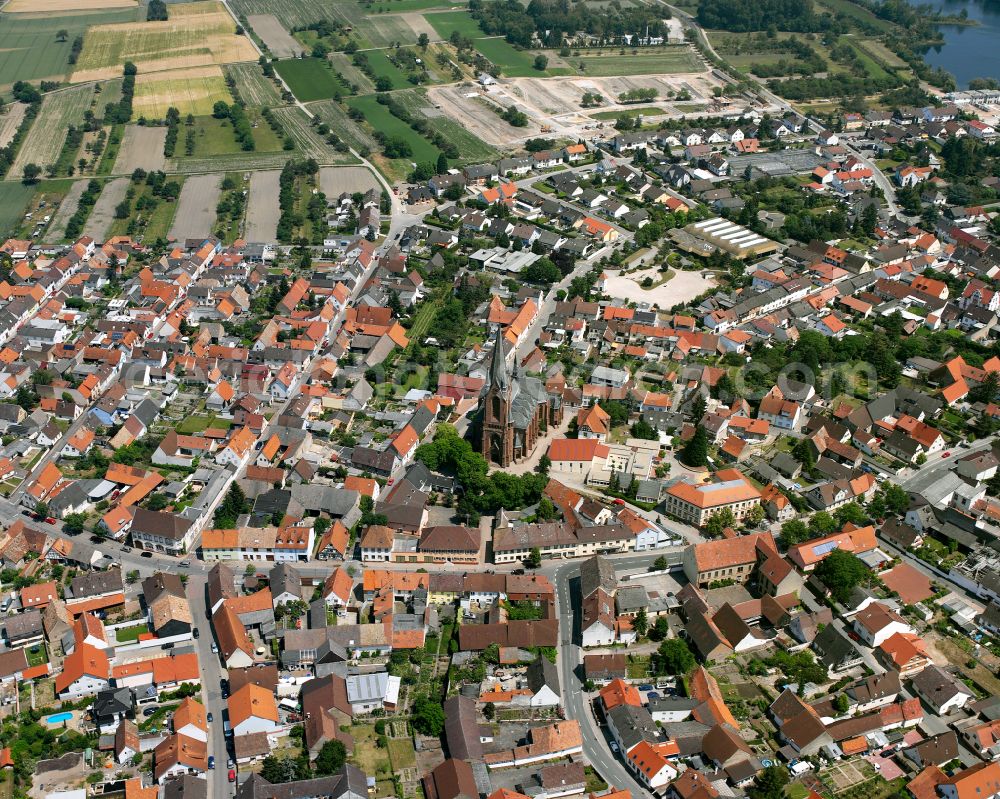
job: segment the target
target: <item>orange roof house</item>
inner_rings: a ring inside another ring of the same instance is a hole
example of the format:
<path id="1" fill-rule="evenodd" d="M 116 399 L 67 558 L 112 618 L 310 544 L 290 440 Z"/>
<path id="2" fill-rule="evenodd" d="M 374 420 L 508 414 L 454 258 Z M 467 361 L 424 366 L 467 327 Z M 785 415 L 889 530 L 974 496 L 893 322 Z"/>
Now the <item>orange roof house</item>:
<path id="1" fill-rule="evenodd" d="M 600 697 L 606 711 L 610 710 L 621 705 L 630 705 L 636 707 L 642 707 L 642 701 L 638 690 L 632 685 L 617 677 L 600 690 Z"/>

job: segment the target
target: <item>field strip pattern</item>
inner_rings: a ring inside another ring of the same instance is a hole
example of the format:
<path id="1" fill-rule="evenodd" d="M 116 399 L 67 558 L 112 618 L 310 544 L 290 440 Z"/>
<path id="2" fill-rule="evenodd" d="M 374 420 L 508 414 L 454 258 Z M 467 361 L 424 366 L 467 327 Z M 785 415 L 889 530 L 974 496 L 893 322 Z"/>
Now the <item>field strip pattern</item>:
<path id="1" fill-rule="evenodd" d="M 215 220 L 215 209 L 221 194 L 222 174 L 204 174 L 189 178 L 184 184 L 179 198 L 177 210 L 168 235 L 178 240 L 190 237 L 202 236 L 213 227 L 207 220 Z"/>
<path id="2" fill-rule="evenodd" d="M 260 66 L 256 62 L 226 65 L 226 71 L 233 79 L 236 85 L 236 90 L 245 104 L 253 106 L 272 107 L 283 103 L 277 88 L 272 81 L 264 76 Z"/>
<path id="3" fill-rule="evenodd" d="M 87 221 L 84 226 L 84 233 L 97 241 L 104 241 L 110 228 L 114 221 L 114 211 L 116 206 L 124 200 L 130 183 L 128 178 L 120 177 L 107 183 L 97 200 Z"/>
<path id="4" fill-rule="evenodd" d="M 298 107 L 275 108 L 273 113 L 280 121 L 302 155 L 313 158 L 322 165 L 350 160 L 350 155 L 337 153 L 333 148 L 326 144 L 325 140 L 309 125 L 309 121 L 304 112 Z"/>
<path id="5" fill-rule="evenodd" d="M 79 204 L 79 200 L 86 188 L 89 181 L 84 179 L 75 181 L 54 214 L 45 238 L 53 240 L 61 240 L 65 238 L 66 227 L 70 219 L 76 212 Z"/>
<path id="6" fill-rule="evenodd" d="M 67 128 L 71 125 L 79 125 L 83 123 L 84 114 L 90 107 L 94 97 L 94 87 L 88 84 L 69 88 L 48 94 L 44 97 L 41 109 L 19 151 L 18 156 L 10 171 L 11 176 L 21 177 L 25 165 L 31 163 L 44 167 L 56 163 L 65 140 Z"/>
<path id="7" fill-rule="evenodd" d="M 246 219 L 245 239 L 251 242 L 268 242 L 277 240 L 277 223 L 279 215 L 278 199 L 280 171 L 271 170 L 254 172 L 250 181 Z"/>

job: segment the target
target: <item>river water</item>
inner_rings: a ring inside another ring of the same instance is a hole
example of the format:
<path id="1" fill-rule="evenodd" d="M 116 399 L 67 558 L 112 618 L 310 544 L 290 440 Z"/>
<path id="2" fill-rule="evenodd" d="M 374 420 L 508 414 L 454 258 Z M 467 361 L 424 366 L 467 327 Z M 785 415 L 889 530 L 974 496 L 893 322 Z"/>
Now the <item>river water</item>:
<path id="1" fill-rule="evenodd" d="M 942 25 L 940 29 L 944 37 L 944 45 L 931 48 L 925 53 L 925 59 L 931 66 L 943 68 L 954 75 L 959 88 L 966 88 L 969 80 L 979 77 L 989 77 L 1000 80 L 1000 2 L 996 0 L 945 0 L 940 6 L 945 14 L 958 15 L 965 8 L 969 19 L 977 21 L 978 25 L 966 26 Z"/>

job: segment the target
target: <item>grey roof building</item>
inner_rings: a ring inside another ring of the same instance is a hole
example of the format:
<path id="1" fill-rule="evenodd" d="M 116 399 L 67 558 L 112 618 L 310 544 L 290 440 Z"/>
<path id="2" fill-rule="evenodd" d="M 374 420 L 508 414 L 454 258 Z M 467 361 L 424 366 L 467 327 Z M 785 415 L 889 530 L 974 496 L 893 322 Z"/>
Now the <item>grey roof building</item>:
<path id="1" fill-rule="evenodd" d="M 582 563 L 580 569 L 580 588 L 582 597 L 587 598 L 599 588 L 604 590 L 608 595 L 614 595 L 617 582 L 613 562 L 596 554 Z"/>

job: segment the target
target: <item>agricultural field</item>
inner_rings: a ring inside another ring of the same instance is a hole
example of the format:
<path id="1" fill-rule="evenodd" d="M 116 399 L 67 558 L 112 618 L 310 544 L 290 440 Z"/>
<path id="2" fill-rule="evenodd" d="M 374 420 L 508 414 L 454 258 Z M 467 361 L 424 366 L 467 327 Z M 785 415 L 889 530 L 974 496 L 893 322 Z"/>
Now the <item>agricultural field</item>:
<path id="1" fill-rule="evenodd" d="M 336 19 L 347 24 L 356 25 L 365 13 L 359 4 L 353 0 L 340 0 L 336 3 L 331 3 L 327 0 L 232 0 L 231 6 L 238 17 L 245 18 L 260 14 L 269 14 L 275 16 L 284 27 L 289 30 L 325 19 Z"/>
<path id="2" fill-rule="evenodd" d="M 313 158 L 320 164 L 327 164 L 356 162 L 355 158 L 348 153 L 337 153 L 311 126 L 309 120 L 301 109 L 296 107 L 275 108 L 273 112 L 283 125 L 289 137 L 294 141 L 296 148 L 302 156 Z"/>
<path id="3" fill-rule="evenodd" d="M 89 180 L 76 180 L 61 202 L 53 216 L 46 234 L 46 238 L 55 241 L 62 240 L 65 236 L 66 227 L 71 218 L 75 214 L 78 207 L 80 198 L 86 189 Z"/>
<path id="4" fill-rule="evenodd" d="M 394 97 L 413 114 L 424 117 L 432 129 L 440 133 L 448 140 L 455 143 L 461 155 L 458 160 L 460 164 L 485 162 L 500 156 L 500 151 L 481 140 L 465 127 L 435 108 L 423 88 L 397 92 Z"/>
<path id="5" fill-rule="evenodd" d="M 467 4 L 463 0 L 377 0 L 368 9 L 368 14 L 397 13 L 423 11 L 444 8 L 461 8 Z"/>
<path id="6" fill-rule="evenodd" d="M 25 186 L 20 183 L 5 183 L 0 194 L 0 235 L 7 239 L 16 231 L 35 190 L 33 186 Z"/>
<path id="7" fill-rule="evenodd" d="M 640 56 L 612 54 L 604 55 L 587 55 L 572 59 L 574 65 L 582 64 L 581 74 L 597 77 L 603 77 L 627 75 L 640 75 L 694 73 L 703 73 L 704 69 L 688 46 L 678 46 L 669 48 L 644 51 Z"/>
<path id="8" fill-rule="evenodd" d="M 303 53 L 303 48 L 272 14 L 258 14 L 248 16 L 247 21 L 254 32 L 264 43 L 275 58 L 295 58 Z"/>
<path id="9" fill-rule="evenodd" d="M 908 69 L 907 63 L 880 41 L 872 39 L 861 39 L 854 42 L 855 46 L 863 50 L 884 66 L 891 69 Z"/>
<path id="10" fill-rule="evenodd" d="M 350 56 L 339 52 L 335 52 L 328 55 L 328 60 L 332 67 L 348 84 L 356 86 L 359 94 L 373 93 L 375 89 L 373 81 L 353 64 Z"/>
<path id="11" fill-rule="evenodd" d="M 69 68 L 68 60 L 74 37 L 84 34 L 88 26 L 135 21 L 138 14 L 133 7 L 111 11 L 53 16 L 49 14 L 22 14 L 0 13 L 0 88 L 8 87 L 17 80 L 63 79 Z M 64 42 L 57 34 L 64 29 L 68 34 Z"/>
<path id="12" fill-rule="evenodd" d="M 502 75 L 506 77 L 521 77 L 550 76 L 570 73 L 570 69 L 552 68 L 542 71 L 534 69 L 533 62 L 536 54 L 530 51 L 517 50 L 502 37 L 476 39 L 474 44 L 477 50 L 499 68 Z"/>
<path id="13" fill-rule="evenodd" d="M 343 94 L 347 87 L 343 85 L 337 76 L 325 61 L 315 58 L 306 58 L 281 61 L 275 63 L 275 70 L 286 83 L 294 95 L 301 101 L 306 102 L 332 98 L 339 90 Z"/>
<path id="14" fill-rule="evenodd" d="M 465 11 L 447 11 L 449 12 L 432 13 L 426 14 L 426 19 L 438 33 L 441 39 L 448 40 L 454 31 L 465 37 L 474 39 L 483 37 L 485 34 L 469 13 Z"/>
<path id="15" fill-rule="evenodd" d="M 41 14 L 82 12 L 111 9 L 124 8 L 134 9 L 138 7 L 138 0 L 10 0 L 3 9 L 4 13 L 30 13 Z"/>
<path id="16" fill-rule="evenodd" d="M 220 2 L 205 0 L 182 4 L 173 4 L 169 21 L 105 25 L 90 28 L 84 38 L 84 46 L 73 74 L 73 82 L 100 80 L 119 76 L 126 61 L 134 62 L 142 73 L 255 60 L 258 54 L 247 37 L 235 35 L 235 24 Z"/>
<path id="17" fill-rule="evenodd" d="M 348 117 L 346 112 L 336 103 L 332 101 L 324 101 L 310 104 L 309 108 L 320 120 L 328 124 L 333 132 L 356 151 L 364 148 L 373 149 L 377 146 L 373 137 L 356 122 Z"/>
<path id="18" fill-rule="evenodd" d="M 246 113 L 252 124 L 256 120 L 258 125 L 253 131 L 255 150 L 248 153 L 242 150 L 234 135 L 232 126 L 228 119 L 217 119 L 211 116 L 199 116 L 194 118 L 193 124 L 189 126 L 186 121 L 181 122 L 176 153 L 178 159 L 187 158 L 186 143 L 189 132 L 193 134 L 194 148 L 191 158 L 199 158 L 235 154 L 243 154 L 251 158 L 256 151 L 262 153 L 282 151 L 282 143 L 265 121 L 257 116 L 253 108 Z"/>
<path id="19" fill-rule="evenodd" d="M 95 96 L 94 85 L 84 85 L 63 89 L 49 94 L 44 97 L 40 111 L 20 149 L 17 158 L 11 168 L 10 176 L 21 176 L 25 165 L 33 163 L 43 167 L 56 163 L 66 139 L 67 126 L 83 124 L 84 114 L 92 105 Z"/>
<path id="20" fill-rule="evenodd" d="M 152 119 L 163 119 L 170 107 L 176 107 L 181 114 L 205 115 L 211 113 L 215 102 L 221 100 L 230 104 L 233 98 L 226 84 L 222 69 L 217 65 L 150 73 L 140 73 L 136 79 L 133 108 L 135 118 L 143 116 Z"/>
<path id="21" fill-rule="evenodd" d="M 321 191 L 331 200 L 343 193 L 349 193 L 364 192 L 370 189 L 380 189 L 380 183 L 367 167 L 359 167 L 350 166 L 346 167 L 322 167 L 319 174 L 319 183 Z"/>
<path id="22" fill-rule="evenodd" d="M 4 105 L 2 112 L 0 112 L 0 148 L 5 147 L 15 136 L 21 125 L 24 118 L 27 106 L 19 102 L 13 102 Z"/>
<path id="23" fill-rule="evenodd" d="M 125 129 L 124 137 L 115 162 L 115 170 L 118 174 L 129 175 L 138 167 L 147 171 L 161 171 L 164 167 L 164 157 L 163 152 L 167 129 L 163 127 L 128 125 Z"/>
<path id="24" fill-rule="evenodd" d="M 239 63 L 225 66 L 225 71 L 235 82 L 240 97 L 248 106 L 272 107 L 283 103 L 281 96 L 275 83 L 264 75 L 259 65 L 254 63 Z"/>
<path id="25" fill-rule="evenodd" d="M 391 177 L 400 177 L 410 170 L 410 162 L 421 163 L 436 163 L 440 152 L 434 145 L 411 129 L 408 125 L 391 114 L 386 107 L 378 103 L 375 96 L 351 97 L 348 101 L 349 105 L 362 111 L 369 125 L 375 130 L 381 131 L 388 136 L 398 136 L 409 142 L 412 149 L 412 155 L 408 158 L 392 160 L 381 159 L 381 165 Z"/>
<path id="26" fill-rule="evenodd" d="M 359 36 L 367 40 L 375 47 L 388 47 L 398 42 L 404 45 L 415 44 L 420 33 L 426 33 L 432 40 L 438 38 L 435 29 L 427 23 L 423 15 L 416 12 L 408 13 L 391 13 L 366 16 L 357 26 L 356 31 Z"/>
<path id="27" fill-rule="evenodd" d="M 391 81 L 393 89 L 405 88 L 413 85 L 407 80 L 406 75 L 389 60 L 384 50 L 370 50 L 366 52 L 370 66 L 377 77 L 384 77 Z"/>
<path id="28" fill-rule="evenodd" d="M 254 172 L 251 177 L 248 198 L 245 228 L 245 236 L 248 241 L 275 241 L 277 233 L 277 222 L 280 214 L 278 202 L 280 170 Z"/>
<path id="29" fill-rule="evenodd" d="M 221 194 L 223 175 L 210 173 L 191 177 L 186 180 L 177 203 L 176 213 L 169 231 L 169 237 L 176 239 L 206 235 L 206 220 L 214 217 L 217 203 Z"/>
<path id="30" fill-rule="evenodd" d="M 146 184 L 134 185 L 135 193 L 131 203 L 132 207 L 130 215 L 124 219 L 111 218 L 105 236 L 130 235 L 137 237 L 144 241 L 152 241 L 158 238 L 166 238 L 178 208 L 178 201 L 167 201 L 156 198 L 155 208 L 151 211 L 147 210 L 139 211 L 135 207 L 141 197 L 152 198 L 152 191 Z M 95 218 L 104 195 L 101 195 L 87 225 L 95 225 Z M 181 183 L 181 195 L 183 195 L 185 178 L 181 176 L 170 176 L 169 180 Z M 122 193 L 123 198 L 128 189 L 127 185 Z M 214 213 L 210 216 L 214 218 Z"/>

